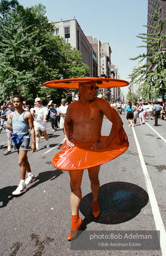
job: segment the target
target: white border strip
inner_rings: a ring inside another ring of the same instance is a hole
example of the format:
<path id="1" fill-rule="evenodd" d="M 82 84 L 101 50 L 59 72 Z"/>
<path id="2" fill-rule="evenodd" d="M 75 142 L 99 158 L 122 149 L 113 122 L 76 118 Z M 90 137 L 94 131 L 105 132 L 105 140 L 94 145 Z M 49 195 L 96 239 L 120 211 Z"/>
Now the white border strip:
<path id="1" fill-rule="evenodd" d="M 147 189 L 149 197 L 149 199 L 153 215 L 156 228 L 156 229 L 160 231 L 160 244 L 162 255 L 165 256 L 166 254 L 166 233 L 163 221 L 162 220 L 161 215 L 159 209 L 154 191 L 152 185 L 147 169 L 145 164 L 143 156 L 141 150 L 136 134 L 134 129 L 132 126 L 132 129 L 134 136 L 138 152 L 142 168 L 144 176 Z"/>
<path id="2" fill-rule="evenodd" d="M 166 139 L 163 138 L 155 129 L 151 127 L 152 126 L 147 123 L 146 124 L 160 137 L 166 144 Z"/>

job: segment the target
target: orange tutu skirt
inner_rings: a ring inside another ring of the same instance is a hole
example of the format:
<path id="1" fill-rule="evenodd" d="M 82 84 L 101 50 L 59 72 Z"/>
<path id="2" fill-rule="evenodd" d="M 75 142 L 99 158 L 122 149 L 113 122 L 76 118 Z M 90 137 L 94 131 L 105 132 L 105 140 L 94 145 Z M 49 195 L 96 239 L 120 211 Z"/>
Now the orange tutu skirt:
<path id="1" fill-rule="evenodd" d="M 95 150 L 91 149 L 91 145 L 95 143 L 86 143 L 74 140 L 74 146 L 70 147 L 64 143 L 63 146 L 62 150 L 53 157 L 52 161 L 52 165 L 56 168 L 64 171 L 79 170 L 88 169 L 95 166 L 101 165 L 107 162 L 112 160 L 117 157 L 123 153 L 128 149 L 129 145 L 127 136 L 123 128 L 123 126 L 119 132 L 118 134 L 116 131 L 116 135 L 115 138 L 106 148 L 98 150 Z M 107 140 L 107 136 L 102 136 L 100 140 L 101 141 Z"/>

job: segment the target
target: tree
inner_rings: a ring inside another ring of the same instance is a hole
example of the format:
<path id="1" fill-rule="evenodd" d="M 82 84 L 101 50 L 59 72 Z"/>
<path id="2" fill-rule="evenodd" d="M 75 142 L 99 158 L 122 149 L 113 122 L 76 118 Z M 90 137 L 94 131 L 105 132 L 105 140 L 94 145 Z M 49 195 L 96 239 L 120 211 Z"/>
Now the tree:
<path id="1" fill-rule="evenodd" d="M 0 17 L 2 20 L 2 21 L 6 19 L 7 17 L 8 16 L 9 16 L 12 10 L 17 8 L 19 4 L 17 0 L 10 0 L 12 1 L 5 0 L 1 0 L 0 7 Z"/>
<path id="2" fill-rule="evenodd" d="M 129 92 L 127 95 L 127 100 L 131 102 L 137 102 L 138 98 L 137 97 L 134 93 Z"/>
<path id="3" fill-rule="evenodd" d="M 162 20 L 159 20 L 159 17 L 158 10 L 153 17 L 152 17 L 156 24 L 155 26 L 151 26 L 147 25 L 146 27 L 152 28 L 154 32 L 150 34 L 141 33 L 136 37 L 140 38 L 145 45 L 138 47 L 143 47 L 147 49 L 147 53 L 140 54 L 140 55 L 134 58 L 130 58 L 131 60 L 135 60 L 140 59 L 138 60 L 142 61 L 146 60 L 146 63 L 136 68 L 130 76 L 131 80 L 131 83 L 135 83 L 133 82 L 139 83 L 137 82 L 142 83 L 141 92 L 143 97 L 149 100 L 151 100 L 154 93 L 155 92 L 156 97 L 159 97 L 161 94 L 164 102 L 164 95 L 166 92 L 166 57 L 163 44 L 166 38 L 166 34 L 163 34 L 162 31 L 163 26 L 166 21 L 166 19 Z"/>
<path id="4" fill-rule="evenodd" d="M 32 45 L 33 39 L 36 35 L 36 32 L 26 33 L 29 27 L 25 28 L 22 25 L 22 21 L 19 21 L 19 16 L 12 12 L 10 16 L 10 24 L 3 24 L 3 32 L 1 35 L 2 39 L 0 43 L 0 56 L 1 60 L 0 65 L 1 90 L 4 98 L 12 96 L 15 94 L 23 94 L 24 96 L 29 93 L 29 89 L 31 85 L 35 85 L 35 78 L 33 74 L 30 69 L 30 62 L 32 66 L 33 61 L 40 62 L 40 55 L 41 47 L 39 47 Z M 33 90 L 38 89 L 34 86 L 33 86 Z"/>
<path id="5" fill-rule="evenodd" d="M 54 27 L 52 23 L 50 23 L 45 15 L 45 7 L 40 4 L 37 6 L 25 9 L 15 1 L 15 5 L 12 7 L 10 6 L 11 2 L 3 0 L 3 6 L 0 4 L 1 15 L 0 20 L 0 29 L 1 27 L 0 35 L 1 39 L 0 46 L 0 56 L 1 60 L 0 67 L 0 92 L 3 96 L 3 100 L 11 96 L 16 93 L 21 93 L 29 103 L 33 103 L 35 97 L 38 95 L 44 97 L 52 97 L 53 100 L 62 95 L 65 95 L 65 89 L 60 91 L 55 89 L 42 88 L 45 81 L 63 78 L 78 77 L 82 77 L 89 74 L 89 70 L 88 66 L 81 62 L 81 54 L 64 41 L 62 38 L 53 36 Z"/>

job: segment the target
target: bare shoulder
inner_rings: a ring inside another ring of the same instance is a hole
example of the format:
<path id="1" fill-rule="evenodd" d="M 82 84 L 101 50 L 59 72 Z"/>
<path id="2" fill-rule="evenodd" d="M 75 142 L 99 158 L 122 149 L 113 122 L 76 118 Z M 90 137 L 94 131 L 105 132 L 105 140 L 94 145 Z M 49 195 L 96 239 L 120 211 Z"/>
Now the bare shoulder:
<path id="1" fill-rule="evenodd" d="M 77 101 L 70 103 L 68 106 L 68 111 L 72 110 L 72 109 L 77 107 L 79 105 L 78 101 Z"/>
<path id="2" fill-rule="evenodd" d="M 101 98 L 97 98 L 96 96 L 95 102 L 100 109 L 101 107 L 101 110 L 106 109 L 110 109 L 111 107 L 107 100 Z"/>
<path id="3" fill-rule="evenodd" d="M 11 112 L 8 116 L 8 120 L 11 119 L 12 119 L 14 112 Z"/>
<path id="4" fill-rule="evenodd" d="M 78 103 L 80 102 L 79 99 L 78 101 L 73 102 L 68 105 L 74 107 L 80 104 Z"/>
<path id="5" fill-rule="evenodd" d="M 9 114 L 9 118 L 12 118 L 14 114 L 14 112 L 12 112 Z"/>
<path id="6" fill-rule="evenodd" d="M 32 114 L 28 111 L 27 110 L 24 114 L 24 119 L 28 119 L 32 117 Z"/>

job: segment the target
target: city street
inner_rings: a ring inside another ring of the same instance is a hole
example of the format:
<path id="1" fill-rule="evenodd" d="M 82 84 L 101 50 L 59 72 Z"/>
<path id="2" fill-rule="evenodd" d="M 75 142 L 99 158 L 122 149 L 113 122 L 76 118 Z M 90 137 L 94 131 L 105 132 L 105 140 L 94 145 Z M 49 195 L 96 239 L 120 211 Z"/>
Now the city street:
<path id="1" fill-rule="evenodd" d="M 36 181 L 29 185 L 26 193 L 17 197 L 12 197 L 12 192 L 18 184 L 19 180 L 19 169 L 17 161 L 17 152 L 4 156 L 3 153 L 6 149 L 6 144 L 7 138 L 4 129 L 0 135 L 0 157 L 1 161 L 0 182 L 0 211 L 1 221 L 0 228 L 1 232 L 0 247 L 0 256 L 53 256 L 80 255 L 84 256 L 95 255 L 99 256 L 103 255 L 120 256 L 166 256 L 166 234 L 165 230 L 166 224 L 166 198 L 165 194 L 166 188 L 166 121 L 159 120 L 159 126 L 154 126 L 154 120 L 147 120 L 145 124 L 134 127 L 129 127 L 125 115 L 121 115 L 130 145 L 128 150 L 122 155 L 112 161 L 101 166 L 100 173 L 100 190 L 99 201 L 101 208 L 101 215 L 95 220 L 91 214 L 92 207 L 91 205 L 92 195 L 87 171 L 85 169 L 82 184 L 82 200 L 80 208 L 80 215 L 83 220 L 83 230 L 75 241 L 71 242 L 67 242 L 67 237 L 70 230 L 71 214 L 70 209 L 70 184 L 68 172 L 57 170 L 51 165 L 51 161 L 54 155 L 59 151 L 58 146 L 64 138 L 63 131 L 60 129 L 53 133 L 49 122 L 47 125 L 51 148 L 44 148 L 45 140 L 41 138 L 41 149 L 34 153 L 28 152 L 29 161 L 31 165 L 32 171 L 36 177 Z M 124 234 L 136 234 L 141 232 L 144 234 L 156 233 L 152 231 L 159 231 L 161 249 L 158 249 L 156 240 L 147 239 L 144 246 L 139 245 L 129 246 L 129 241 L 125 248 L 120 244 L 114 246 L 110 243 L 116 242 L 116 238 L 112 241 L 107 238 L 107 243 L 102 239 L 102 235 L 108 233 L 114 235 L 119 234 L 119 236 L 124 238 Z M 99 231 L 99 236 L 93 236 L 92 240 L 96 240 L 96 247 L 91 248 L 91 240 L 88 244 L 82 238 L 82 244 L 77 246 L 76 241 L 82 237 L 97 234 Z M 101 134 L 105 135 L 109 134 L 111 125 L 105 117 Z"/>

